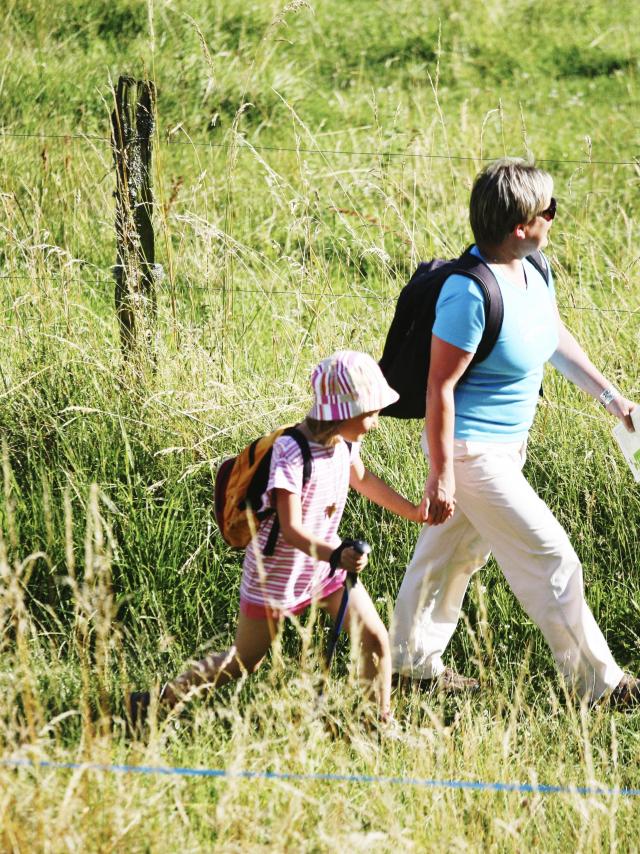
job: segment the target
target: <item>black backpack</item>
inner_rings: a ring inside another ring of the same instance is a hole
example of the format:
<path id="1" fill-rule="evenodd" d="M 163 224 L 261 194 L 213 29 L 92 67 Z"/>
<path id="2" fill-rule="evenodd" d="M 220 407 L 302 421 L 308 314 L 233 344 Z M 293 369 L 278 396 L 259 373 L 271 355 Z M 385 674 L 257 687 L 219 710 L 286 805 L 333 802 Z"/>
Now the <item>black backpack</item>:
<path id="1" fill-rule="evenodd" d="M 477 351 L 460 381 L 464 379 L 471 367 L 487 358 L 495 345 L 502 326 L 504 311 L 501 291 L 494 275 L 486 263 L 467 249 L 460 258 L 449 260 L 435 259 L 420 264 L 408 283 L 400 292 L 379 365 L 387 381 L 400 395 L 399 400 L 381 411 L 382 415 L 400 418 L 424 418 L 432 332 L 437 301 L 445 281 L 453 274 L 460 274 L 474 280 L 481 286 L 485 303 L 485 327 Z M 549 284 L 549 272 L 547 262 L 541 252 L 537 251 L 526 257 Z"/>

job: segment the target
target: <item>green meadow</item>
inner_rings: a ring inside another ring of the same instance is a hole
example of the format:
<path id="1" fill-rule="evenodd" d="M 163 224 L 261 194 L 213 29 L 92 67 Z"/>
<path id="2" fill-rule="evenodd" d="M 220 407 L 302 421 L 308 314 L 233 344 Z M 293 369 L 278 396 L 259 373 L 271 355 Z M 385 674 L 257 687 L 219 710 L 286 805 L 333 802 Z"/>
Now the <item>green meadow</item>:
<path id="1" fill-rule="evenodd" d="M 333 350 L 349 346 L 379 356 L 398 292 L 420 259 L 457 255 L 471 240 L 466 208 L 472 179 L 486 160 L 507 154 L 534 158 L 554 175 L 558 210 L 549 247 L 561 314 L 598 366 L 631 398 L 639 400 L 640 24 L 629 0 L 486 0 L 387 0 L 217 0 L 6 0 L 0 12 L 0 758 L 0 849 L 7 852 L 392 851 L 632 851 L 637 849 L 639 797 L 465 789 L 379 782 L 331 782 L 312 777 L 324 774 L 640 789 L 640 716 L 582 707 L 566 696 L 547 648 L 492 562 L 472 582 L 448 662 L 484 683 L 474 700 L 411 694 L 394 697 L 397 733 L 373 733 L 361 724 L 362 700 L 348 643 L 342 641 L 321 715 L 314 697 L 330 626 L 320 614 L 287 626 L 260 674 L 192 705 L 179 717 L 152 719 L 148 738 L 126 739 L 123 700 L 128 690 L 161 684 L 194 656 L 227 646 L 233 638 L 242 556 L 220 540 L 210 512 L 217 463 L 275 425 L 297 421 L 309 408 L 309 369 Z M 527 476 L 565 526 L 584 564 L 587 598 L 622 667 L 640 675 L 640 492 L 611 436 L 612 418 L 550 369 L 529 443 Z M 109 137 L 114 84 L 121 73 L 154 80 L 158 91 L 153 173 L 157 261 L 165 268 L 158 295 L 155 370 L 134 370 L 123 362 L 114 305 L 115 175 Z M 363 580 L 387 621 L 418 529 L 352 495 L 341 532 L 369 540 L 374 550 Z M 419 500 L 427 468 L 418 446 L 420 423 L 388 420 L 362 445 L 365 463 L 413 500 Z M 308 775 L 308 779 L 199 778 L 52 767 L 42 762 L 186 767 Z"/>

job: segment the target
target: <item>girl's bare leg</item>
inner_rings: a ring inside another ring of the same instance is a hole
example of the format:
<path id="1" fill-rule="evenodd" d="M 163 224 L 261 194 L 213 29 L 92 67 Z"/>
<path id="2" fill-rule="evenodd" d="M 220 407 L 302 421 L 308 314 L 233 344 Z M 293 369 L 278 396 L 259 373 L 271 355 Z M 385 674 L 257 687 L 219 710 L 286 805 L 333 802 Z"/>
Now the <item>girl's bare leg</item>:
<path id="1" fill-rule="evenodd" d="M 350 592 L 345 624 L 346 630 L 351 637 L 360 638 L 361 674 L 364 681 L 370 684 L 372 696 L 376 699 L 381 720 L 387 720 L 390 715 L 391 671 L 391 654 L 388 633 L 369 595 L 362 584 L 358 583 Z M 336 619 L 343 593 L 342 587 L 320 603 L 326 608 L 332 619 Z"/>
<path id="2" fill-rule="evenodd" d="M 165 685 L 161 697 L 161 702 L 172 708 L 193 689 L 215 688 L 240 677 L 243 672 L 253 673 L 257 670 L 273 642 L 276 626 L 268 619 L 253 619 L 240 612 L 233 646 L 225 652 L 211 653 L 175 679 Z"/>

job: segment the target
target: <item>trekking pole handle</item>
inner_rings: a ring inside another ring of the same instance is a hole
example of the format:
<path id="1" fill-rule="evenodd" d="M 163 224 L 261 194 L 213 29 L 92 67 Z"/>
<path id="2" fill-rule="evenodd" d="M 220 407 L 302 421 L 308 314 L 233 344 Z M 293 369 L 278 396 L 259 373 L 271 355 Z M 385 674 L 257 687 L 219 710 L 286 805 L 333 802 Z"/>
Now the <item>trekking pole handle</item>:
<path id="1" fill-rule="evenodd" d="M 339 546 L 333 551 L 329 559 L 329 563 L 331 568 L 331 575 L 333 575 L 338 568 L 343 550 L 347 548 L 352 548 L 361 555 L 366 555 L 370 553 L 371 548 L 367 542 L 363 540 L 354 540 L 349 538 L 343 540 Z M 357 575 L 353 573 L 349 573 L 349 575 L 354 575 L 357 579 Z"/>
<path id="2" fill-rule="evenodd" d="M 350 546 L 355 550 L 361 555 L 368 555 L 371 551 L 371 547 L 366 541 L 358 539 L 350 542 Z"/>
<path id="3" fill-rule="evenodd" d="M 360 539 L 349 541 L 349 546 L 361 555 L 368 555 L 371 551 L 370 545 L 364 540 Z M 358 573 L 348 573 L 345 582 L 351 589 L 358 582 Z"/>

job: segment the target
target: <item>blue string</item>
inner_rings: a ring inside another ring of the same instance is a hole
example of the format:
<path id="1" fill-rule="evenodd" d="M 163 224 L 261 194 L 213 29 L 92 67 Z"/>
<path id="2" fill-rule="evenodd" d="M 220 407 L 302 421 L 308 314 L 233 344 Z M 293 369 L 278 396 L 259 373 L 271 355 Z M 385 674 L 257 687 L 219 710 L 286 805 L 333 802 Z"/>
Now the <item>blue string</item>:
<path id="1" fill-rule="evenodd" d="M 288 781 L 304 781 L 378 784 L 479 791 L 552 794 L 577 794 L 587 796 L 611 796 L 640 797 L 640 789 L 625 788 L 621 789 L 592 786 L 560 786 L 537 784 L 452 780 L 439 780 L 405 777 L 321 773 L 311 774 L 284 772 L 186 768 L 182 767 L 87 763 L 40 761 L 24 759 L 2 759 L 0 765 L 7 767 L 48 768 L 58 770 L 86 770 L 108 772 L 211 778 Z"/>

